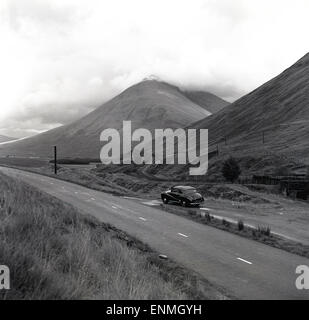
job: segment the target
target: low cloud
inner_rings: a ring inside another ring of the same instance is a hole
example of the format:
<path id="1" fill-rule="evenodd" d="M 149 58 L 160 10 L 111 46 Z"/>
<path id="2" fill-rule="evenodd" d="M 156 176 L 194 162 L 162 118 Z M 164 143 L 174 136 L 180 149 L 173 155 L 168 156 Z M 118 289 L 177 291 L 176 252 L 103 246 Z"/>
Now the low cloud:
<path id="1" fill-rule="evenodd" d="M 27 0 L 19 1 L 21 0 L 10 0 L 6 2 L 5 8 L 7 15 L 7 20 L 13 29 L 18 32 L 24 32 L 26 28 L 32 29 L 33 33 L 38 25 L 48 29 L 54 28 L 54 31 L 63 28 L 64 31 L 67 26 L 76 23 L 79 14 L 77 8 L 72 4 L 65 4 L 65 2 L 56 1 Z"/>
<path id="2" fill-rule="evenodd" d="M 152 74 L 164 80 L 185 88 L 210 91 L 229 101 L 233 101 L 271 78 L 293 63 L 309 50 L 306 40 L 309 27 L 307 16 L 309 5 L 308 0 L 263 0 L 257 1 L 231 0 L 158 0 L 154 1 L 134 0 L 115 0 L 111 1 L 93 0 L 86 1 L 80 0 L 3 0 L 0 5 L 0 34 L 3 48 L 0 53 L 0 83 L 2 99 L 0 118 L 0 133 L 18 136 L 33 134 L 78 119 L 131 85 Z"/>

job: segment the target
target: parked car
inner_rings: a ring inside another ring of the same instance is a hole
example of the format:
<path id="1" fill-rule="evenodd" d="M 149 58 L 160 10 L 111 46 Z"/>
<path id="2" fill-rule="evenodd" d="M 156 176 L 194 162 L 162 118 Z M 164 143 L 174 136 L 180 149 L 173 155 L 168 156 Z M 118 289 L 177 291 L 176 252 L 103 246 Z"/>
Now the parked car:
<path id="1" fill-rule="evenodd" d="M 197 191 L 194 187 L 188 186 L 173 186 L 171 189 L 166 191 L 161 194 L 161 198 L 164 204 L 171 202 L 177 203 L 185 207 L 190 206 L 198 206 L 204 202 L 204 200 L 203 196 L 199 193 Z"/>

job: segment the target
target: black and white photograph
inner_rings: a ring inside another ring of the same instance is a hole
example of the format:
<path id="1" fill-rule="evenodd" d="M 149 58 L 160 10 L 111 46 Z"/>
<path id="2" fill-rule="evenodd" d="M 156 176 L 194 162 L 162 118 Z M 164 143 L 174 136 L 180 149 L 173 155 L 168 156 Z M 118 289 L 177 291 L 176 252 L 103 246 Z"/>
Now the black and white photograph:
<path id="1" fill-rule="evenodd" d="M 163 319 L 167 316 L 178 316 L 207 318 L 207 305 L 219 299 L 216 309 L 222 309 L 232 300 L 309 300 L 309 0 L 9 0 L 0 0 L 0 301 L 11 300 L 101 300 L 101 318 L 146 318 Z"/>

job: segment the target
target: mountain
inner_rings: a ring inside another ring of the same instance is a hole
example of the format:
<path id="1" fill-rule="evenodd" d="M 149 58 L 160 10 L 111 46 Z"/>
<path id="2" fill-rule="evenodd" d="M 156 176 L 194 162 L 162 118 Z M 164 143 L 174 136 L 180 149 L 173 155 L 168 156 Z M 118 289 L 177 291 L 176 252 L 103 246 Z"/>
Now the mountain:
<path id="1" fill-rule="evenodd" d="M 200 129 L 209 129 L 209 152 L 210 156 L 209 169 L 206 179 L 217 181 L 221 178 L 222 161 L 231 155 L 236 158 L 241 166 L 243 175 L 262 174 L 276 174 L 280 171 L 305 174 L 309 165 L 309 52 L 293 65 L 274 78 L 220 111 L 189 126 L 187 128 Z M 151 166 L 143 170 L 161 177 L 187 178 L 188 172 L 187 166 Z"/>
<path id="2" fill-rule="evenodd" d="M 15 138 L 9 137 L 2 135 L 0 135 L 0 143 L 2 143 L 15 140 Z"/>
<path id="3" fill-rule="evenodd" d="M 0 155 L 6 155 L 10 154 L 26 156 L 34 156 L 49 157 L 52 152 L 52 146 L 57 145 L 58 147 L 59 157 L 85 157 L 98 158 L 102 144 L 99 140 L 100 134 L 103 129 L 112 128 L 121 130 L 123 120 L 132 120 L 132 129 L 139 128 L 145 128 L 149 129 L 162 128 L 182 128 L 210 115 L 210 112 L 184 95 L 178 88 L 167 83 L 154 80 L 148 80 L 137 84 L 129 88 L 114 98 L 81 119 L 68 125 L 62 126 L 36 136 L 22 140 L 12 144 L 0 147 Z"/>
<path id="4" fill-rule="evenodd" d="M 213 114 L 217 113 L 218 112 L 230 104 L 230 103 L 226 101 L 211 93 L 204 91 L 183 91 L 183 94 L 192 101 L 197 104 L 201 106 L 205 109 Z"/>
<path id="5" fill-rule="evenodd" d="M 303 124 L 309 122 L 309 53 L 289 68 L 273 79 L 238 100 L 226 108 L 208 118 L 198 122 L 193 127 L 210 129 L 211 133 L 214 138 L 218 138 L 224 136 L 235 136 L 251 132 L 270 129 L 278 129 L 280 125 L 297 124 Z"/>
<path id="6" fill-rule="evenodd" d="M 207 128 L 209 132 L 210 151 L 219 150 L 219 156 L 213 161 L 218 161 L 223 157 L 230 155 L 247 160 L 245 164 L 248 168 L 254 168 L 259 160 L 259 169 L 264 170 L 269 165 L 275 169 L 278 163 L 296 166 L 309 165 L 309 52 L 293 65 L 274 78 L 217 113 L 199 121 L 188 127 L 198 129 Z"/>

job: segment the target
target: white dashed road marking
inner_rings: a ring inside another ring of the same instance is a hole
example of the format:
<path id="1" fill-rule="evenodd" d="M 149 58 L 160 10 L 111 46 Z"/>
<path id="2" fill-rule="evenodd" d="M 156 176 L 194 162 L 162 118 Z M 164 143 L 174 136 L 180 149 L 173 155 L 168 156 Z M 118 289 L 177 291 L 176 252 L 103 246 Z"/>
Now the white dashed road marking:
<path id="1" fill-rule="evenodd" d="M 249 261 L 245 260 L 241 258 L 236 258 L 239 260 L 250 265 L 251 265 L 253 264 Z"/>
<path id="2" fill-rule="evenodd" d="M 184 234 L 180 233 L 177 234 L 183 237 L 188 238 L 188 236 Z"/>
<path id="3" fill-rule="evenodd" d="M 152 201 L 142 202 L 142 204 L 143 204 L 151 206 L 157 206 L 161 204 L 161 202 L 157 200 L 150 200 Z"/>
<path id="4" fill-rule="evenodd" d="M 125 196 L 122 198 L 127 199 L 139 200 L 143 200 L 143 199 L 135 197 L 131 197 Z"/>
<path id="5" fill-rule="evenodd" d="M 151 202 L 143 202 L 143 204 L 151 206 L 155 206 L 158 205 Z"/>

